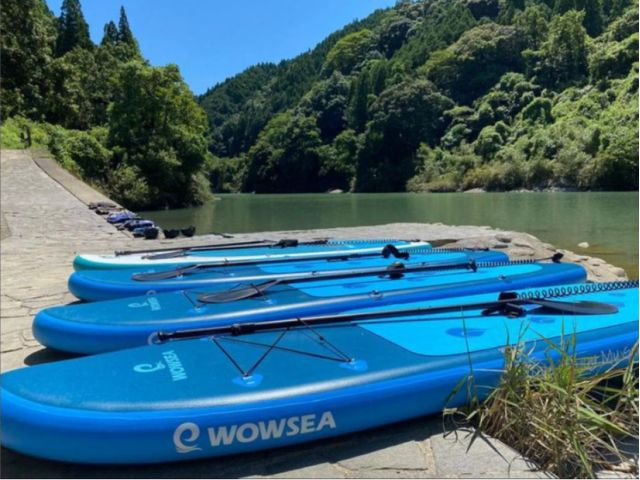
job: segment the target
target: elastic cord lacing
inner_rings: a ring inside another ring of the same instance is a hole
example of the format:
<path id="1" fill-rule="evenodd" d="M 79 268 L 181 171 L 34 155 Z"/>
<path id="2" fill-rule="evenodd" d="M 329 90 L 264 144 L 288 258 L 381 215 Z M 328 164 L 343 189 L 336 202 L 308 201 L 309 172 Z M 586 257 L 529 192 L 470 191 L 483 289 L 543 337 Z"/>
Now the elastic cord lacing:
<path id="1" fill-rule="evenodd" d="M 623 281 L 582 284 L 578 285 L 553 287 L 538 289 L 517 294 L 519 299 L 526 299 L 554 298 L 575 295 L 626 289 L 638 288 L 639 284 L 639 280 L 632 280 L 630 281 Z"/>

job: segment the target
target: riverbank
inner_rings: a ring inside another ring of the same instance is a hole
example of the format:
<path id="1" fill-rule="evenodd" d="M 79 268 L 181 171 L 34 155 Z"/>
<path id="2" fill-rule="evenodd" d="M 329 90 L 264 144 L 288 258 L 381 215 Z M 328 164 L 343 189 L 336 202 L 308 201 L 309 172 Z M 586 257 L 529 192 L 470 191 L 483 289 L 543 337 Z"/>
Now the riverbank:
<path id="1" fill-rule="evenodd" d="M 3 150 L 1 156 L 2 229 L 0 322 L 2 371 L 66 358 L 63 354 L 40 347 L 31 334 L 32 317 L 43 307 L 76 300 L 67 292 L 66 279 L 72 270 L 71 263 L 77 251 L 105 252 L 119 249 L 224 242 L 230 241 L 213 234 L 189 239 L 146 241 L 133 239 L 107 223 L 83 204 L 91 190 L 72 176 L 56 175 L 57 164 L 48 164 L 46 173 L 32 157 L 32 152 Z M 345 478 L 368 477 L 545 477 L 501 442 L 479 438 L 471 445 L 467 431 L 444 432 L 440 415 L 321 442 L 244 456 L 156 466 L 102 467 L 82 466 L 35 460 L 3 449 L 1 467 L 5 477 L 209 477 L 334 477 Z M 269 238 L 289 238 L 310 239 L 318 237 L 351 238 L 402 237 L 428 240 L 439 246 L 501 248 L 514 259 L 547 257 L 557 249 L 528 234 L 492 229 L 488 227 L 451 226 L 440 224 L 397 223 L 364 227 L 242 234 L 234 235 L 234 241 Z M 588 269 L 590 279 L 600 281 L 626 279 L 624 272 L 601 260 L 562 250 L 566 260 L 581 263 Z"/>

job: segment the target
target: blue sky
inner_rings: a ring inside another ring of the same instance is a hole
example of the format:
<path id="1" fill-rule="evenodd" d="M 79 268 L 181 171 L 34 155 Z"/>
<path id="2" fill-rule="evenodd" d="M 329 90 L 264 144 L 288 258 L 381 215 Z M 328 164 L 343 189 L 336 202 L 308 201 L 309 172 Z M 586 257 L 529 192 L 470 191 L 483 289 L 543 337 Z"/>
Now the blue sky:
<path id="1" fill-rule="evenodd" d="M 85 17 L 90 26 L 92 39 L 97 43 L 101 39 L 104 24 L 111 19 L 117 22 L 120 5 L 124 6 L 133 31 L 139 42 L 144 56 L 154 65 L 178 64 L 184 78 L 196 94 L 201 94 L 208 88 L 258 62 L 277 61 L 295 56 L 314 46 L 330 33 L 357 18 L 363 18 L 376 9 L 394 5 L 396 0 L 129 0 L 81 0 Z M 61 0 L 46 0 L 55 15 L 59 15 Z"/>

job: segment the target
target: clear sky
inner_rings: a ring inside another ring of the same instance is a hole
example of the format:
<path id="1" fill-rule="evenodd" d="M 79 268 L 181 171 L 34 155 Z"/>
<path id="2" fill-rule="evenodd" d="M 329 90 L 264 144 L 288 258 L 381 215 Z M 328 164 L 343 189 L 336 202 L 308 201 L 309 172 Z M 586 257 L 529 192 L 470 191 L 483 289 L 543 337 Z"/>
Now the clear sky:
<path id="1" fill-rule="evenodd" d="M 269 61 L 273 62 L 292 57 L 313 47 L 329 34 L 355 19 L 365 17 L 376 9 L 394 5 L 394 0 L 81 0 L 84 14 L 90 28 L 92 40 L 101 41 L 104 24 L 111 19 L 117 23 L 120 5 L 125 7 L 130 24 L 144 55 L 153 65 L 178 64 L 184 78 L 196 94 L 201 94 L 208 88 L 256 63 Z M 62 0 L 46 0 L 54 14 L 59 15 Z"/>

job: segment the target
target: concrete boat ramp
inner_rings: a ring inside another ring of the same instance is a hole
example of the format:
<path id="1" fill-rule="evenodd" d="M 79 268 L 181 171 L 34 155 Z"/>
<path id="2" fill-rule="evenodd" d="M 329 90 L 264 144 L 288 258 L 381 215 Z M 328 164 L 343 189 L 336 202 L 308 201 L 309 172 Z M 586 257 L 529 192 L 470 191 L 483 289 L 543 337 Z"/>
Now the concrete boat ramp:
<path id="1" fill-rule="evenodd" d="M 230 241 L 218 236 L 200 236 L 192 239 L 145 241 L 134 239 L 106 223 L 104 219 L 87 208 L 88 202 L 109 200 L 101 194 L 66 172 L 45 155 L 30 151 L 2 150 L 1 155 L 1 296 L 0 301 L 1 371 L 67 358 L 64 354 L 44 348 L 35 341 L 31 333 L 31 323 L 34 315 L 43 307 L 75 301 L 67 291 L 66 281 L 72 270 L 71 263 L 76 252 L 105 252 L 120 249 L 208 243 Z M 499 441 L 483 438 L 470 442 L 472 431 L 445 425 L 441 416 L 431 416 L 360 433 L 298 446 L 225 458 L 146 466 L 88 466 L 59 463 L 34 459 L 3 448 L 0 465 L 3 478 L 105 478 L 285 477 L 290 478 L 422 478 L 445 477 L 502 478 L 507 477 L 526 478 L 547 476 Z M 437 224 L 392 224 L 376 226 L 305 231 L 274 232 L 234 235 L 234 240 L 293 238 L 306 239 L 321 237 L 346 238 L 418 238 L 434 242 L 438 246 L 462 246 L 502 248 L 515 259 L 547 257 L 557 249 L 527 234 L 494 230 L 488 227 L 448 226 Z M 601 281 L 626 279 L 625 272 L 600 260 L 564 252 L 566 260 L 582 263 L 589 271 L 591 279 Z"/>

